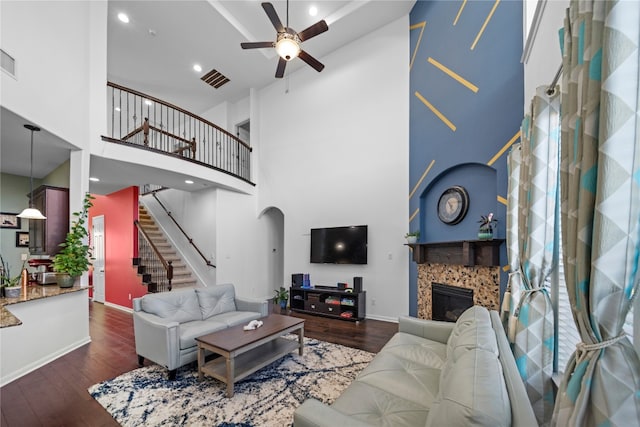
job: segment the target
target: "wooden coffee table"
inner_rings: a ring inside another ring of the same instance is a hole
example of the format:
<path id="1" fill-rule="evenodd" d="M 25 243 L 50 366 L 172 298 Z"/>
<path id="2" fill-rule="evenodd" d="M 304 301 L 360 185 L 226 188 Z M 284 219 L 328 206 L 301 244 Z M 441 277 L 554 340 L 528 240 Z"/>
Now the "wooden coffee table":
<path id="1" fill-rule="evenodd" d="M 304 319 L 274 314 L 261 319 L 264 325 L 254 330 L 245 331 L 243 324 L 196 338 L 198 346 L 198 365 L 199 381 L 206 374 L 227 384 L 227 397 L 232 397 L 234 393 L 234 383 L 242 379 L 298 348 L 299 354 L 303 356 Z M 205 349 L 224 357 L 214 359 L 205 363 Z M 296 330 L 299 337 L 297 341 L 281 337 Z"/>

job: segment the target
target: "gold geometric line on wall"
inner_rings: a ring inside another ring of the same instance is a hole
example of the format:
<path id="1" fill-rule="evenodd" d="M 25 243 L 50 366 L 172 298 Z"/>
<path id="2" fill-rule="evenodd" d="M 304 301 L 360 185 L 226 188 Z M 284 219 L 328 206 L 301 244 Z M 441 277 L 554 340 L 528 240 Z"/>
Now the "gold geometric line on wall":
<path id="1" fill-rule="evenodd" d="M 485 20 L 470 49 L 470 50 L 474 50 L 475 47 L 483 33 L 485 29 L 493 15 L 497 7 L 500 2 L 500 0 L 496 0 L 489 14 Z"/>
<path id="2" fill-rule="evenodd" d="M 509 148 L 520 136 L 520 130 L 518 130 L 518 131 L 494 156 L 486 165 L 490 166 Z"/>
<path id="3" fill-rule="evenodd" d="M 424 30 L 426 25 L 426 21 L 422 21 L 421 23 L 411 25 L 409 30 L 413 30 L 417 28 L 421 28 L 421 30 L 410 62 L 410 71 L 411 69 L 413 64 L 421 41 Z"/>
<path id="4" fill-rule="evenodd" d="M 506 206 L 508 205 L 508 203 L 507 199 L 503 197 L 498 195 L 497 197 L 497 201 L 502 204 Z"/>
<path id="5" fill-rule="evenodd" d="M 434 164 L 436 160 L 432 160 L 426 169 L 421 177 L 416 184 L 412 190 L 409 195 L 409 200 L 413 196 L 416 191 Z"/>
<path id="6" fill-rule="evenodd" d="M 478 87 L 474 85 L 470 82 L 461 76 L 439 62 L 431 57 L 428 57 L 427 61 L 455 80 L 475 93 L 479 92 L 478 91 Z"/>
<path id="7" fill-rule="evenodd" d="M 417 216 L 419 212 L 419 208 L 417 208 L 411 216 L 410 215 L 409 222 L 410 222 Z"/>
<path id="8" fill-rule="evenodd" d="M 454 26 L 456 25 L 461 14 L 467 2 L 467 0 L 464 0 L 462 3 L 460 8 L 457 14 L 453 23 L 453 27 Z"/>
<path id="9" fill-rule="evenodd" d="M 456 130 L 456 126 L 449 120 L 437 109 L 428 101 L 417 91 L 416 90 L 415 95 L 419 99 L 444 123 L 453 131 L 455 132 Z"/>

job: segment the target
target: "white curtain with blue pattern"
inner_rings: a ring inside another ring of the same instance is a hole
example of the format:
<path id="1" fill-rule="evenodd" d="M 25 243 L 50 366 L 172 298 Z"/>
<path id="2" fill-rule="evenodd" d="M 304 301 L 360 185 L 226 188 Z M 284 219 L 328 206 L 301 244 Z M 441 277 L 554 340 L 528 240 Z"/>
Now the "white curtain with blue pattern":
<path id="1" fill-rule="evenodd" d="M 553 414 L 554 398 L 552 379 L 554 351 L 554 319 L 548 286 L 548 279 L 554 267 L 555 227 L 557 199 L 560 128 L 560 94 L 556 91 L 549 95 L 546 87 L 539 87 L 532 102 L 530 125 L 522 131 L 518 224 L 520 267 L 519 273 L 523 287 L 516 312 L 514 356 L 536 416 L 540 425 L 548 425 Z"/>
<path id="2" fill-rule="evenodd" d="M 553 417 L 553 426 L 640 426 L 640 359 L 622 328 L 638 287 L 640 248 L 640 45 L 640 1 L 571 1 L 564 27 L 562 100 L 561 185 L 562 240 L 566 284 L 572 310 L 582 341 L 569 361 L 559 390 Z"/>

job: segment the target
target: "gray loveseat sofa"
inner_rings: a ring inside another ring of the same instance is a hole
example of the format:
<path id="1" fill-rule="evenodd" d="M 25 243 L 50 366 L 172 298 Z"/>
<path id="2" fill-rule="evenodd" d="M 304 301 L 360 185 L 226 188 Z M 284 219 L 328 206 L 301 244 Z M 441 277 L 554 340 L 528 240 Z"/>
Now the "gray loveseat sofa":
<path id="1" fill-rule="evenodd" d="M 195 338 L 236 325 L 245 324 L 252 320 L 267 316 L 268 312 L 268 301 L 253 301 L 236 297 L 234 286 L 230 284 L 221 284 L 213 286 L 162 293 L 149 294 L 133 300 L 133 315 L 135 342 L 139 365 L 142 366 L 145 358 L 167 368 L 169 372 L 169 378 L 174 380 L 177 368 L 197 359 L 197 346 Z"/>
<path id="2" fill-rule="evenodd" d="M 530 427 L 538 425 L 518 371 L 497 312 L 476 305 L 463 313 L 456 323 L 442 322 L 403 317 L 399 318 L 399 330 L 355 380 L 330 406 L 313 399 L 305 401 L 294 413 L 294 427 L 325 426 L 445 426 L 449 427 L 486 426 L 497 427 L 501 426 Z"/>

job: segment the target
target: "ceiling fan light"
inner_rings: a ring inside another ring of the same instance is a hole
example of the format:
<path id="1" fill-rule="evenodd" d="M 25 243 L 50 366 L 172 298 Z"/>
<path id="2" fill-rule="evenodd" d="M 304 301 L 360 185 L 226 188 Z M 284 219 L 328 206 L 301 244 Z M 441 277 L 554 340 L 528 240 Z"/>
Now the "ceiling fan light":
<path id="1" fill-rule="evenodd" d="M 26 219 L 46 219 L 46 218 L 38 209 L 34 208 L 26 208 L 19 214 L 16 216 L 18 217 Z"/>
<path id="2" fill-rule="evenodd" d="M 292 60 L 298 56 L 301 50 L 299 44 L 292 38 L 287 37 L 283 37 L 277 41 L 276 46 L 276 51 L 280 57 L 288 61 Z"/>

